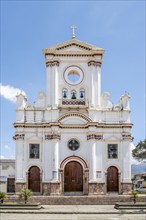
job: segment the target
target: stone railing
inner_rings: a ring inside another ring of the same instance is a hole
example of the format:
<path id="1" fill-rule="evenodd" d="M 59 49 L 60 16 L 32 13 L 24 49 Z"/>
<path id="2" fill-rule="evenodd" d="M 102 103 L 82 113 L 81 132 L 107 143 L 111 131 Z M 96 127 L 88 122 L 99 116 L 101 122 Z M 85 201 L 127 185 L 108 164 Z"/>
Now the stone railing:
<path id="1" fill-rule="evenodd" d="M 86 104 L 86 103 L 85 99 L 62 99 L 61 105 L 64 105 L 71 106 L 69 105 L 74 106 L 85 106 Z"/>

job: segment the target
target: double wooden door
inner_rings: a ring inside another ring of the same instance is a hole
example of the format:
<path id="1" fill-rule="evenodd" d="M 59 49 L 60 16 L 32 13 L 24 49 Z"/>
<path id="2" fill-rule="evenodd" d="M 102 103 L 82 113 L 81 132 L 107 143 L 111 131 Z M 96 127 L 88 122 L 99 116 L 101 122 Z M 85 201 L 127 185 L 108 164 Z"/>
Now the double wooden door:
<path id="1" fill-rule="evenodd" d="M 79 163 L 75 161 L 72 161 L 66 164 L 68 165 L 65 166 L 64 175 L 64 191 L 67 192 L 76 192 L 83 191 L 83 169 L 80 163 Z"/>
<path id="2" fill-rule="evenodd" d="M 31 191 L 32 189 L 32 192 L 40 192 L 40 169 L 36 166 L 34 166 L 29 169 L 28 182 L 28 187 Z"/>
<path id="3" fill-rule="evenodd" d="M 107 173 L 107 192 L 118 192 L 119 188 L 118 184 L 119 186 L 118 173 L 118 169 L 116 167 L 112 166 L 108 168 Z"/>

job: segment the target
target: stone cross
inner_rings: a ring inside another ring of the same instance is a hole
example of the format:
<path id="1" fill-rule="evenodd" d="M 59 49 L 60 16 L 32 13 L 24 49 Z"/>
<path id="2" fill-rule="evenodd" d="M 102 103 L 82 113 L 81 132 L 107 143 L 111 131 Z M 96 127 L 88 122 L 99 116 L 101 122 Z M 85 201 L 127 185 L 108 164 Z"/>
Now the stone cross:
<path id="1" fill-rule="evenodd" d="M 70 28 L 72 29 L 72 39 L 76 38 L 75 37 L 75 29 L 76 29 L 78 28 L 74 25 L 73 24 Z"/>

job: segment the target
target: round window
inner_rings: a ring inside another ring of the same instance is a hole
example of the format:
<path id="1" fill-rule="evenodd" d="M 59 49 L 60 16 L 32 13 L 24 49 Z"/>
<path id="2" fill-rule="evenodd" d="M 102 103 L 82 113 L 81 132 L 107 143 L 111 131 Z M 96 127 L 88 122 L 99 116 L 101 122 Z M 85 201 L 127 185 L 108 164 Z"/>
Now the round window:
<path id="1" fill-rule="evenodd" d="M 65 80 L 67 83 L 72 85 L 76 85 L 82 82 L 83 78 L 83 73 L 81 69 L 79 67 L 75 66 L 71 66 L 69 67 L 65 70 L 64 75 Z"/>
<path id="2" fill-rule="evenodd" d="M 79 143 L 76 139 L 73 139 L 69 141 L 68 144 L 68 148 L 73 151 L 75 151 L 79 148 L 80 144 Z"/>
<path id="3" fill-rule="evenodd" d="M 79 81 L 80 77 L 79 73 L 74 71 L 70 71 L 72 72 L 69 72 L 67 77 L 70 82 L 75 83 Z"/>

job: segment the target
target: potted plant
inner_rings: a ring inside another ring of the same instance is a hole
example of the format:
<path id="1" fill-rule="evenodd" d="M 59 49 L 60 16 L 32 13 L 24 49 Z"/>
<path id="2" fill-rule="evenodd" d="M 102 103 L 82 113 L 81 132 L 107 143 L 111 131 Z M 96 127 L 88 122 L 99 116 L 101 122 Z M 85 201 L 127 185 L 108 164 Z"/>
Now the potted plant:
<path id="1" fill-rule="evenodd" d="M 4 201 L 7 197 L 7 193 L 5 192 L 0 192 L 0 203 L 3 203 Z"/>
<path id="2" fill-rule="evenodd" d="M 24 199 L 25 203 L 26 204 L 28 200 L 32 195 L 32 191 L 26 188 L 23 188 L 20 192 L 19 197 Z"/>

